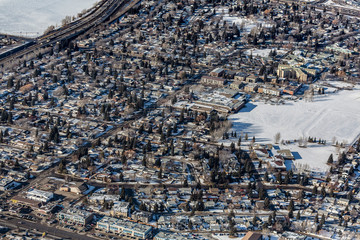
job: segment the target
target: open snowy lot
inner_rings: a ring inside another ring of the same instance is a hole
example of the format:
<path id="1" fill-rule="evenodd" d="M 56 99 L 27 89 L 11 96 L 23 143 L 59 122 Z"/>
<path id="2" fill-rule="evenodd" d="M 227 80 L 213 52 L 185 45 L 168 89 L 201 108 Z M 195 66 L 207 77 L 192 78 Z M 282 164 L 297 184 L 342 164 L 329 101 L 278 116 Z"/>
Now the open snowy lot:
<path id="1" fill-rule="evenodd" d="M 326 145 L 316 144 L 308 144 L 308 148 L 301 148 L 296 144 L 292 144 L 285 146 L 279 146 L 282 148 L 287 148 L 294 152 L 298 153 L 296 162 L 309 165 L 313 170 L 325 170 L 327 167 L 326 162 L 330 154 L 334 153 L 334 159 L 337 159 L 336 155 L 338 151 L 336 147 L 331 146 L 334 139 L 340 143 L 351 143 L 360 133 L 360 86 L 356 86 L 353 90 L 346 90 L 334 92 L 323 95 L 315 95 L 312 103 L 302 100 L 296 101 L 287 101 L 281 105 L 273 105 L 262 102 L 249 102 L 240 112 L 229 117 L 233 124 L 233 130 L 239 132 L 248 133 L 250 140 L 254 135 L 258 143 L 274 143 L 274 137 L 278 131 L 281 135 L 281 139 L 294 141 L 302 137 L 307 139 L 309 136 L 314 138 L 326 140 Z"/>
<path id="2" fill-rule="evenodd" d="M 46 30 L 48 26 L 52 25 L 56 26 L 56 25 L 60 26 L 62 20 L 67 16 L 76 16 L 85 9 L 91 8 L 98 0 L 24 0 L 0 0 L 0 33 L 2 33 L 32 37 L 40 35 Z"/>
<path id="3" fill-rule="evenodd" d="M 234 16 L 230 15 L 229 14 L 228 8 L 218 8 L 216 12 L 216 15 L 222 18 L 223 22 L 224 21 L 231 26 L 234 24 L 239 27 L 240 27 L 240 30 L 246 32 L 246 33 L 250 33 L 253 28 L 257 28 L 261 27 L 266 28 L 271 28 L 272 24 L 265 22 L 263 19 L 255 18 L 250 17 L 250 18 L 238 16 Z"/>
<path id="4" fill-rule="evenodd" d="M 279 50 L 275 48 L 269 49 L 270 48 L 264 49 L 257 49 L 253 48 L 255 49 L 250 49 L 245 51 L 244 53 L 247 55 L 250 55 L 264 57 L 268 57 L 271 51 L 276 51 L 278 55 L 279 54 L 284 54 L 287 52 L 284 50 Z"/>

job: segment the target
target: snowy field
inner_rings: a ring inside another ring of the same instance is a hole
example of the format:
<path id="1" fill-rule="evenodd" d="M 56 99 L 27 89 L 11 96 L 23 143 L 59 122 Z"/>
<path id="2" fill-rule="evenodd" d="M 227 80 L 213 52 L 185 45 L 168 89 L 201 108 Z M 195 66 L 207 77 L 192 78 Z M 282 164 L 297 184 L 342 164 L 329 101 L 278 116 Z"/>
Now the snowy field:
<path id="1" fill-rule="evenodd" d="M 263 27 L 266 28 L 271 28 L 273 24 L 266 23 L 263 19 L 255 18 L 251 18 L 236 16 L 230 16 L 229 13 L 228 8 L 218 8 L 216 12 L 217 14 L 215 15 L 222 17 L 222 20 L 226 22 L 231 26 L 234 24 L 239 27 L 243 27 L 242 31 L 247 32 L 245 33 L 250 33 L 252 29 L 257 28 Z"/>
<path id="2" fill-rule="evenodd" d="M 296 162 L 309 165 L 313 170 L 324 170 L 328 168 L 326 162 L 332 152 L 335 160 L 338 149 L 330 145 L 335 137 L 337 142 L 351 143 L 360 133 L 360 86 L 358 85 L 352 90 L 345 90 L 323 95 L 315 95 L 313 102 L 307 102 L 303 100 L 296 101 L 287 101 L 281 105 L 273 105 L 262 102 L 249 102 L 240 112 L 229 117 L 233 124 L 233 130 L 239 132 L 248 133 L 249 137 L 255 136 L 258 143 L 274 143 L 274 137 L 278 131 L 281 135 L 281 139 L 294 141 L 302 137 L 307 139 L 309 136 L 319 138 L 326 140 L 326 145 L 314 144 L 308 144 L 308 148 L 301 148 L 296 144 L 292 144 L 279 147 L 290 150 L 298 153 Z"/>
<path id="3" fill-rule="evenodd" d="M 91 8 L 98 0 L 0 0 L 0 33 L 2 33 L 32 37 L 42 35 L 49 25 L 60 26 L 62 21 L 67 16 L 76 16 L 85 9 Z"/>
<path id="4" fill-rule="evenodd" d="M 268 57 L 271 51 L 274 50 L 272 51 L 276 50 L 277 54 L 282 55 L 280 54 L 284 54 L 287 52 L 284 50 L 279 50 L 275 48 L 269 49 L 257 49 L 253 48 L 253 49 L 246 50 L 244 53 L 247 55 L 251 55 L 252 54 L 253 56 Z"/>

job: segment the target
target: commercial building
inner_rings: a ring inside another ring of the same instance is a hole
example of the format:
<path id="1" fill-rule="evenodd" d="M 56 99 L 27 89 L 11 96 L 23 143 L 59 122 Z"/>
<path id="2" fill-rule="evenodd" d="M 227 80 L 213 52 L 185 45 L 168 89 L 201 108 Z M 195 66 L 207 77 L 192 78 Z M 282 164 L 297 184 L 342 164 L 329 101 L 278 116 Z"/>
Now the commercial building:
<path id="1" fill-rule="evenodd" d="M 89 223 L 93 218 L 93 213 L 91 213 L 87 211 L 75 208 L 69 208 L 58 213 L 57 218 L 58 216 L 59 221 L 63 221 L 69 223 L 77 224 L 81 225 L 85 225 Z"/>
<path id="2" fill-rule="evenodd" d="M 118 233 L 126 234 L 137 238 L 138 239 L 149 239 L 152 235 L 152 227 L 150 226 L 138 223 L 132 222 L 128 220 L 114 218 L 105 216 L 101 220 L 97 222 L 97 224 L 96 228 L 99 230 L 107 232 Z"/>
<path id="3" fill-rule="evenodd" d="M 27 196 L 25 196 L 29 199 L 37 201 L 44 203 L 46 203 L 50 201 L 50 200 L 54 198 L 54 194 L 51 192 L 44 191 L 36 189 L 32 189 L 27 192 Z"/>
<path id="4" fill-rule="evenodd" d="M 89 188 L 85 183 L 81 182 L 78 182 L 74 183 L 69 183 L 64 185 L 60 187 L 60 191 L 69 192 L 78 194 L 82 194 L 88 190 Z"/>
<path id="5" fill-rule="evenodd" d="M 262 93 L 275 96 L 281 96 L 281 90 L 279 90 L 279 89 L 268 86 L 262 86 L 264 87 L 259 87 L 258 89 L 258 93 Z"/>
<path id="6" fill-rule="evenodd" d="M 164 232 L 159 232 L 154 238 L 154 240 L 181 240 L 186 239 L 189 237 L 180 233 Z"/>
<path id="7" fill-rule="evenodd" d="M 212 76 L 204 76 L 201 78 L 201 82 L 203 85 L 218 86 L 224 86 L 225 82 L 226 84 L 226 79 Z"/>

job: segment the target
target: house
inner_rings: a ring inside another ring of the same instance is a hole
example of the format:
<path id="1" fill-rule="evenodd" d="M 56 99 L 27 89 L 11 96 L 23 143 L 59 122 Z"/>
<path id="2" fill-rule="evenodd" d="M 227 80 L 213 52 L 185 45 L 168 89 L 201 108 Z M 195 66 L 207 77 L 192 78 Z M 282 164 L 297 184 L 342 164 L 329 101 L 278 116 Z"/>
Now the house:
<path id="1" fill-rule="evenodd" d="M 258 85 L 254 83 L 249 83 L 251 84 L 247 84 L 244 88 L 244 91 L 248 93 L 250 93 L 257 92 L 257 91 L 259 87 Z"/>
<path id="2" fill-rule="evenodd" d="M 275 170 L 279 170 L 281 171 L 286 170 L 286 167 L 284 159 L 281 155 L 276 155 L 278 156 L 275 156 L 267 158 L 266 159 L 268 167 Z"/>
<path id="3" fill-rule="evenodd" d="M 15 188 L 17 185 L 18 187 L 18 183 L 17 183 L 11 179 L 7 178 L 4 178 L 0 180 L 0 190 L 3 191 L 7 191 L 7 190 Z"/>
<path id="4" fill-rule="evenodd" d="M 245 236 L 241 239 L 244 240 L 262 240 L 263 238 L 262 239 L 262 234 L 253 232 L 247 232 Z"/>
<path id="5" fill-rule="evenodd" d="M 337 204 L 344 205 L 342 206 L 347 206 L 348 205 L 350 201 L 347 199 L 343 198 L 339 198 L 337 202 Z"/>
<path id="6" fill-rule="evenodd" d="M 277 154 L 282 156 L 285 160 L 293 160 L 295 159 L 292 153 L 289 149 L 283 149 L 281 150 L 277 150 Z"/>
<path id="7" fill-rule="evenodd" d="M 239 81 L 234 81 L 230 84 L 230 88 L 235 90 L 239 90 L 243 88 L 244 87 L 244 83 Z"/>
<path id="8" fill-rule="evenodd" d="M 256 75 L 251 74 L 251 75 L 248 76 L 243 80 L 247 83 L 254 83 L 259 82 L 260 78 Z"/>
<path id="9" fill-rule="evenodd" d="M 207 209 L 211 209 L 215 208 L 215 204 L 216 205 L 214 201 L 206 201 L 204 204 L 205 208 Z"/>
<path id="10" fill-rule="evenodd" d="M 152 219 L 152 213 L 143 211 L 137 211 L 133 213 L 132 212 L 131 217 L 133 220 L 145 223 L 149 223 Z"/>
<path id="11" fill-rule="evenodd" d="M 209 75 L 215 77 L 221 77 L 223 76 L 225 72 L 223 68 L 217 68 L 213 70 L 212 70 Z"/>
<path id="12" fill-rule="evenodd" d="M 129 202 L 125 202 L 115 201 L 111 211 L 111 215 L 113 216 L 120 217 L 118 216 L 128 217 L 129 209 Z"/>
<path id="13" fill-rule="evenodd" d="M 247 76 L 248 76 L 250 75 L 244 72 L 239 72 L 234 76 L 234 80 L 238 82 L 241 82 L 246 80 Z"/>

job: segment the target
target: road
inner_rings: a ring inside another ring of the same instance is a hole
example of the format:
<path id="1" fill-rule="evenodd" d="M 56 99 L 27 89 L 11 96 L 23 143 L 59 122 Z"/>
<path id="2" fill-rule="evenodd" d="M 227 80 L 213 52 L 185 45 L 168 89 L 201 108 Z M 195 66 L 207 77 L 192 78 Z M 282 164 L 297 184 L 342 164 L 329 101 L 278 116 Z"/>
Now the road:
<path id="1" fill-rule="evenodd" d="M 49 235 L 55 236 L 60 238 L 64 238 L 78 240 L 94 240 L 98 239 L 88 236 L 78 234 L 74 232 L 70 232 L 56 228 L 52 226 L 45 225 L 38 222 L 34 222 L 18 218 L 10 217 L 8 218 L 10 219 L 0 219 L 0 225 L 2 225 L 10 228 L 13 229 L 19 228 L 20 229 L 26 229 L 32 231 L 36 230 L 35 231 L 40 233 L 41 234 L 44 232 Z"/>
<path id="2" fill-rule="evenodd" d="M 119 11 L 124 14 L 127 11 L 132 7 L 140 1 L 138 0 L 103 0 L 96 6 L 91 10 L 91 12 L 84 17 L 38 38 L 35 40 L 35 44 L 17 52 L 11 54 L 7 56 L 0 60 L 0 65 L 3 65 L 9 62 L 15 61 L 27 54 L 32 53 L 41 48 L 53 45 L 53 44 L 76 37 L 86 32 L 87 30 L 92 29 L 107 21 L 114 13 Z"/>

